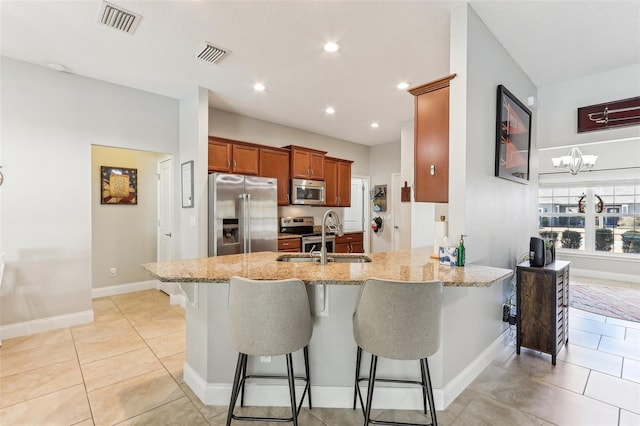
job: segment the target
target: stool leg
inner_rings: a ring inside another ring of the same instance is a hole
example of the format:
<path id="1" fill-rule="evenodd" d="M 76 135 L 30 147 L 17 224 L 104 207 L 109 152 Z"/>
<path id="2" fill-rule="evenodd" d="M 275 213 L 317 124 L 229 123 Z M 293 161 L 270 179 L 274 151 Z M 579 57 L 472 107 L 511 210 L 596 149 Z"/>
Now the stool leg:
<path id="1" fill-rule="evenodd" d="M 359 378 L 361 363 L 362 352 L 362 348 L 358 346 L 357 349 L 356 363 L 355 374 L 354 389 L 353 408 L 355 411 L 357 402 L 357 398 L 360 392 L 359 391 Z"/>
<path id="2" fill-rule="evenodd" d="M 437 426 L 437 421 L 435 405 L 432 386 L 430 376 L 427 358 L 425 358 L 421 361 L 424 363 L 424 367 L 426 374 L 427 393 L 429 401 L 429 407 L 431 415 L 432 423 L 433 426 Z"/>
<path id="3" fill-rule="evenodd" d="M 245 384 L 246 374 L 247 364 L 247 360 L 248 356 L 245 356 L 244 361 L 242 367 L 241 379 L 242 379 L 240 383 L 241 387 L 240 388 L 240 406 L 244 408 L 244 402 Z"/>
<path id="4" fill-rule="evenodd" d="M 231 394 L 226 425 L 230 426 L 233 414 L 233 411 L 237 400 L 239 389 L 239 384 L 242 372 L 243 361 L 247 355 L 239 353 L 234 378 Z"/>
<path id="5" fill-rule="evenodd" d="M 309 362 L 308 350 L 308 346 L 305 346 L 303 350 L 305 365 L 305 372 L 307 380 L 308 392 L 308 399 L 309 409 L 312 409 L 311 387 L 310 373 Z"/>
<path id="6" fill-rule="evenodd" d="M 293 423 L 294 426 L 298 426 L 297 403 L 296 404 L 295 388 L 294 373 L 291 352 L 286 355 L 288 377 L 290 393 L 292 411 Z"/>
<path id="7" fill-rule="evenodd" d="M 427 394 L 426 385 L 427 381 L 426 378 L 426 374 L 424 366 L 424 364 L 421 359 L 419 362 L 420 364 L 422 382 L 421 385 L 423 396 L 423 409 L 425 416 L 427 413 Z"/>
<path id="8" fill-rule="evenodd" d="M 371 358 L 371 362 L 368 387 L 366 407 L 365 414 L 364 422 L 364 426 L 368 426 L 370 422 L 370 418 L 374 387 L 375 383 L 375 378 L 377 365 L 377 361 L 378 357 L 372 353 Z"/>

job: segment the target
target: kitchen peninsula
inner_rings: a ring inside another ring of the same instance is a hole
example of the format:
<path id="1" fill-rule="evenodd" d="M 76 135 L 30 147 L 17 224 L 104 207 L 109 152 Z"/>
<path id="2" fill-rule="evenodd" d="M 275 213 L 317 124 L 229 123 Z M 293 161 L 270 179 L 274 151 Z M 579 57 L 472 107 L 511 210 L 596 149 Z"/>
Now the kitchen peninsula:
<path id="1" fill-rule="evenodd" d="M 445 285 L 442 339 L 440 350 L 429 359 L 437 410 L 446 408 L 504 347 L 505 324 L 501 322 L 501 304 L 510 288 L 505 282 L 512 274 L 512 270 L 475 265 L 460 267 L 443 266 L 428 256 L 433 252 L 430 246 L 391 252 L 367 254 L 372 262 L 362 263 L 336 262 L 323 265 L 312 262 L 276 261 L 284 253 L 262 252 L 142 265 L 159 280 L 179 283 L 187 295 L 186 312 L 187 355 L 184 370 L 184 380 L 205 404 L 225 406 L 228 402 L 236 356 L 229 342 L 227 315 L 228 281 L 234 275 L 255 279 L 271 279 L 298 278 L 307 284 L 314 321 L 313 336 L 309 346 L 314 407 L 350 407 L 353 401 L 353 378 L 355 370 L 355 344 L 352 337 L 351 318 L 358 298 L 360 285 L 369 277 L 407 281 L 441 280 Z M 421 407 L 422 395 L 419 388 L 377 387 L 374 408 L 395 408 L 417 409 Z M 287 384 L 247 384 L 246 405 L 288 405 Z M 420 377 L 418 363 L 389 360 L 378 366 L 380 376 Z M 285 357 L 275 357 L 271 361 L 250 358 L 249 371 L 267 374 L 283 374 Z M 302 371 L 302 358 L 293 360 L 296 371 Z M 363 358 L 364 366 L 368 365 L 368 358 Z"/>

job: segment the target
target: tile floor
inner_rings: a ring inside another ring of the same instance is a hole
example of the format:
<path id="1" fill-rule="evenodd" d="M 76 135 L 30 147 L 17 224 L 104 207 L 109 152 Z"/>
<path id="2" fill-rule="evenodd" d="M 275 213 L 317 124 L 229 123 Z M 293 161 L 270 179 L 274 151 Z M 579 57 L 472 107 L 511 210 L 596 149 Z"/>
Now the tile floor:
<path id="1" fill-rule="evenodd" d="M 185 355 L 184 311 L 180 307 L 170 306 L 166 295 L 155 289 L 94 300 L 95 323 L 2 341 L 0 349 L 0 426 L 21 425 L 224 425 L 227 407 L 204 406 L 183 382 L 182 371 Z M 570 309 L 570 343 L 558 356 L 557 366 L 552 367 L 549 356 L 525 349 L 518 357 L 513 346 L 508 346 L 493 362 L 445 411 L 437 412 L 440 425 L 572 425 L 617 426 L 640 425 L 640 323 L 628 322 Z M 315 408 L 302 410 L 300 425 L 323 426 L 359 425 L 363 422 L 360 410 Z M 375 411 L 380 418 L 399 421 L 426 421 L 419 411 Z M 245 408 L 245 412 L 261 415 L 286 415 L 283 408 Z"/>

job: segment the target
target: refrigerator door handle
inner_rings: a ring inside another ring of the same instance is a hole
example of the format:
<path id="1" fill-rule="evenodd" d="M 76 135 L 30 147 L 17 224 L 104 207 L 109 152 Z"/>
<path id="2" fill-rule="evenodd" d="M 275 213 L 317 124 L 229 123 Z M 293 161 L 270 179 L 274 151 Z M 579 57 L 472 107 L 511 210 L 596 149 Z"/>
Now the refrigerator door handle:
<path id="1" fill-rule="evenodd" d="M 251 227 L 250 202 L 251 198 L 250 194 L 242 193 L 240 197 L 242 205 L 241 204 L 242 230 L 243 235 L 242 242 L 242 253 L 251 253 Z"/>
<path id="2" fill-rule="evenodd" d="M 252 250 L 251 245 L 252 236 L 251 233 L 251 194 L 245 194 L 245 198 L 244 202 L 245 204 L 245 215 L 246 213 L 245 222 L 245 253 L 251 253 Z"/>

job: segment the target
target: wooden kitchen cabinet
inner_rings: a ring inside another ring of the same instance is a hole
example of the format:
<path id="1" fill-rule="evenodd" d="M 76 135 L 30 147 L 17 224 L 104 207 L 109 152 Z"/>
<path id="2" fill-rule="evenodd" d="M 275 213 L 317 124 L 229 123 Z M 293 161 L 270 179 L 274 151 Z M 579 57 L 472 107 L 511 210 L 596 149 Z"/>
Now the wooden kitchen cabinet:
<path id="1" fill-rule="evenodd" d="M 347 233 L 342 236 L 336 236 L 335 246 L 335 253 L 364 253 L 363 234 L 362 232 L 355 232 L 353 233 Z"/>
<path id="2" fill-rule="evenodd" d="M 277 179 L 278 205 L 289 205 L 290 199 L 289 190 L 290 192 L 290 155 L 289 150 L 278 148 L 260 148 L 260 176 L 267 177 L 272 177 Z"/>
<path id="3" fill-rule="evenodd" d="M 259 147 L 254 145 L 220 138 L 209 137 L 208 152 L 208 168 L 209 172 L 220 172 L 241 174 L 248 175 L 259 175 Z"/>
<path id="4" fill-rule="evenodd" d="M 293 178 L 324 180 L 324 162 L 326 152 L 292 145 L 284 147 L 290 149 L 290 177 Z"/>
<path id="5" fill-rule="evenodd" d="M 330 157 L 325 157 L 324 169 L 326 192 L 326 207 L 350 207 L 351 191 L 351 167 L 352 161 L 339 159 Z"/>
<path id="6" fill-rule="evenodd" d="M 517 340 L 516 351 L 518 355 L 522 346 L 550 354 L 552 358 L 552 364 L 556 366 L 556 356 L 561 349 L 568 341 L 569 273 L 570 262 L 564 261 L 556 261 L 543 267 L 531 267 L 528 261 L 517 265 L 517 305 L 516 328 Z"/>
<path id="7" fill-rule="evenodd" d="M 287 252 L 301 252 L 301 238 L 287 238 L 285 239 L 278 239 L 278 251 Z"/>
<path id="8" fill-rule="evenodd" d="M 448 202 L 449 164 L 449 85 L 455 74 L 443 78 L 409 90 L 411 94 L 415 96 L 414 104 L 415 108 L 414 119 L 414 199 L 418 202 L 435 202 L 444 203 Z"/>

